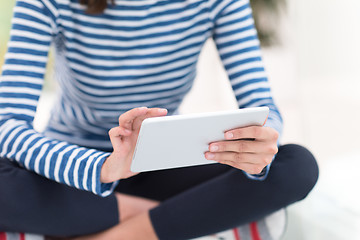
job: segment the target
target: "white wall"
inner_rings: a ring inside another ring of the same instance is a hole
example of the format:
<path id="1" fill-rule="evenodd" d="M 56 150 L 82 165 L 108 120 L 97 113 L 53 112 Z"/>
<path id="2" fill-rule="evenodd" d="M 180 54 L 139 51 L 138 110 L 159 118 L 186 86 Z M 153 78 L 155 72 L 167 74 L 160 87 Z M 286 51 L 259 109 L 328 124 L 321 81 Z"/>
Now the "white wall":
<path id="1" fill-rule="evenodd" d="M 299 59 L 299 75 L 308 81 L 315 76 L 324 77 L 324 76 L 332 78 L 336 77 L 353 76 L 360 73 L 360 63 L 359 59 L 360 49 L 359 45 L 360 41 L 360 0 L 304 0 L 300 1 L 294 0 L 290 0 L 290 10 L 289 14 L 295 29 L 294 34 L 297 46 L 297 52 Z"/>
<path id="2" fill-rule="evenodd" d="M 360 136 L 360 45 L 360 0 L 319 0 L 315 1 L 307 0 L 298 1 L 290 0 L 290 16 L 294 25 L 295 51 L 298 60 L 297 69 L 298 80 L 300 88 L 300 96 L 304 125 L 306 134 L 304 140 L 316 150 L 321 158 L 328 158 L 342 155 L 346 153 L 360 151 L 360 142 L 356 136 Z"/>

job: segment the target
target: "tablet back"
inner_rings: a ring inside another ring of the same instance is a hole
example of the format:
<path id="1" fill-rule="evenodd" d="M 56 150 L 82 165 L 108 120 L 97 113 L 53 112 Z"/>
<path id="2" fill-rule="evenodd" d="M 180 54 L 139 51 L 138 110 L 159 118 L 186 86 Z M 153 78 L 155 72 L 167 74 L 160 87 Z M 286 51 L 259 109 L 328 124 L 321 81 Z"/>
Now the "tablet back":
<path id="1" fill-rule="evenodd" d="M 269 110 L 266 106 L 265 107 L 251 108 L 220 112 L 170 116 L 151 118 L 144 120 L 142 124 L 132 162 L 131 171 L 136 172 L 141 172 L 181 167 L 208 164 L 217 162 L 205 159 L 204 152 L 208 151 L 208 144 L 215 141 L 223 140 L 225 131 L 241 127 L 256 125 L 260 126 L 264 124 L 267 118 Z"/>

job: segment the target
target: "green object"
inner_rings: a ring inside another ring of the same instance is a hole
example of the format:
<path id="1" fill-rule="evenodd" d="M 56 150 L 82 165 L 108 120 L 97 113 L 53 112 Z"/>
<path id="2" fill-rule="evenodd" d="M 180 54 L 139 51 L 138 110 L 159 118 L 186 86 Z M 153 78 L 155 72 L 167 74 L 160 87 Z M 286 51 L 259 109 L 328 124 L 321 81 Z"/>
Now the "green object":
<path id="1" fill-rule="evenodd" d="M 286 0 L 250 0 L 251 5 L 253 10 L 253 14 L 260 41 L 262 46 L 270 46 L 274 45 L 279 44 L 278 33 L 278 22 L 279 24 L 281 10 L 284 10 L 286 5 Z"/>
<path id="2" fill-rule="evenodd" d="M 7 49 L 7 42 L 9 38 L 9 33 L 11 25 L 12 11 L 15 1 L 13 0 L 2 0 L 4 1 L 0 1 L 0 75 L 1 73 L 1 67 L 4 61 L 4 56 Z"/>

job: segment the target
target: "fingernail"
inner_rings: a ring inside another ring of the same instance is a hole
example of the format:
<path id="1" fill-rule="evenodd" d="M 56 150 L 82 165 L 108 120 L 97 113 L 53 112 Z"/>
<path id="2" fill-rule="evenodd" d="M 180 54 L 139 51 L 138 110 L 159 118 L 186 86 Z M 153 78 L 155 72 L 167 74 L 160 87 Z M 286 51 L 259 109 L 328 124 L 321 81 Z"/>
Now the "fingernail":
<path id="1" fill-rule="evenodd" d="M 215 154 L 209 153 L 206 155 L 207 160 L 208 159 L 214 159 L 215 158 Z"/>
<path id="2" fill-rule="evenodd" d="M 214 152 L 218 151 L 219 147 L 216 145 L 211 145 L 210 147 L 210 151 L 213 152 Z"/>
<path id="3" fill-rule="evenodd" d="M 167 113 L 167 109 L 159 109 L 158 112 L 162 114 L 165 113 Z"/>
<path id="4" fill-rule="evenodd" d="M 132 133 L 132 131 L 127 129 L 125 129 L 123 130 L 127 133 Z"/>
<path id="5" fill-rule="evenodd" d="M 147 109 L 147 107 L 143 106 L 145 107 L 139 107 L 140 110 Z"/>
<path id="6" fill-rule="evenodd" d="M 229 132 L 225 134 L 225 137 L 228 139 L 232 139 L 234 137 L 233 133 Z"/>

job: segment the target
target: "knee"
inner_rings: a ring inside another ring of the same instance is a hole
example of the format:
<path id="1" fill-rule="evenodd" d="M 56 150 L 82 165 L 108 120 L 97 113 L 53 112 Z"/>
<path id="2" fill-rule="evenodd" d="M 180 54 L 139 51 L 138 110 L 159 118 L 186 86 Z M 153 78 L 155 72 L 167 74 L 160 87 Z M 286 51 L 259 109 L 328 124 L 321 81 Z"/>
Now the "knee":
<path id="1" fill-rule="evenodd" d="M 307 196 L 311 191 L 314 187 L 318 179 L 319 173 L 319 169 L 315 158 L 309 150 L 304 147 L 294 144 L 290 144 L 279 147 L 279 152 L 276 158 L 272 167 L 272 170 L 275 174 L 275 181 L 279 186 L 285 196 L 283 196 L 293 202 L 299 201 L 307 197 Z"/>

